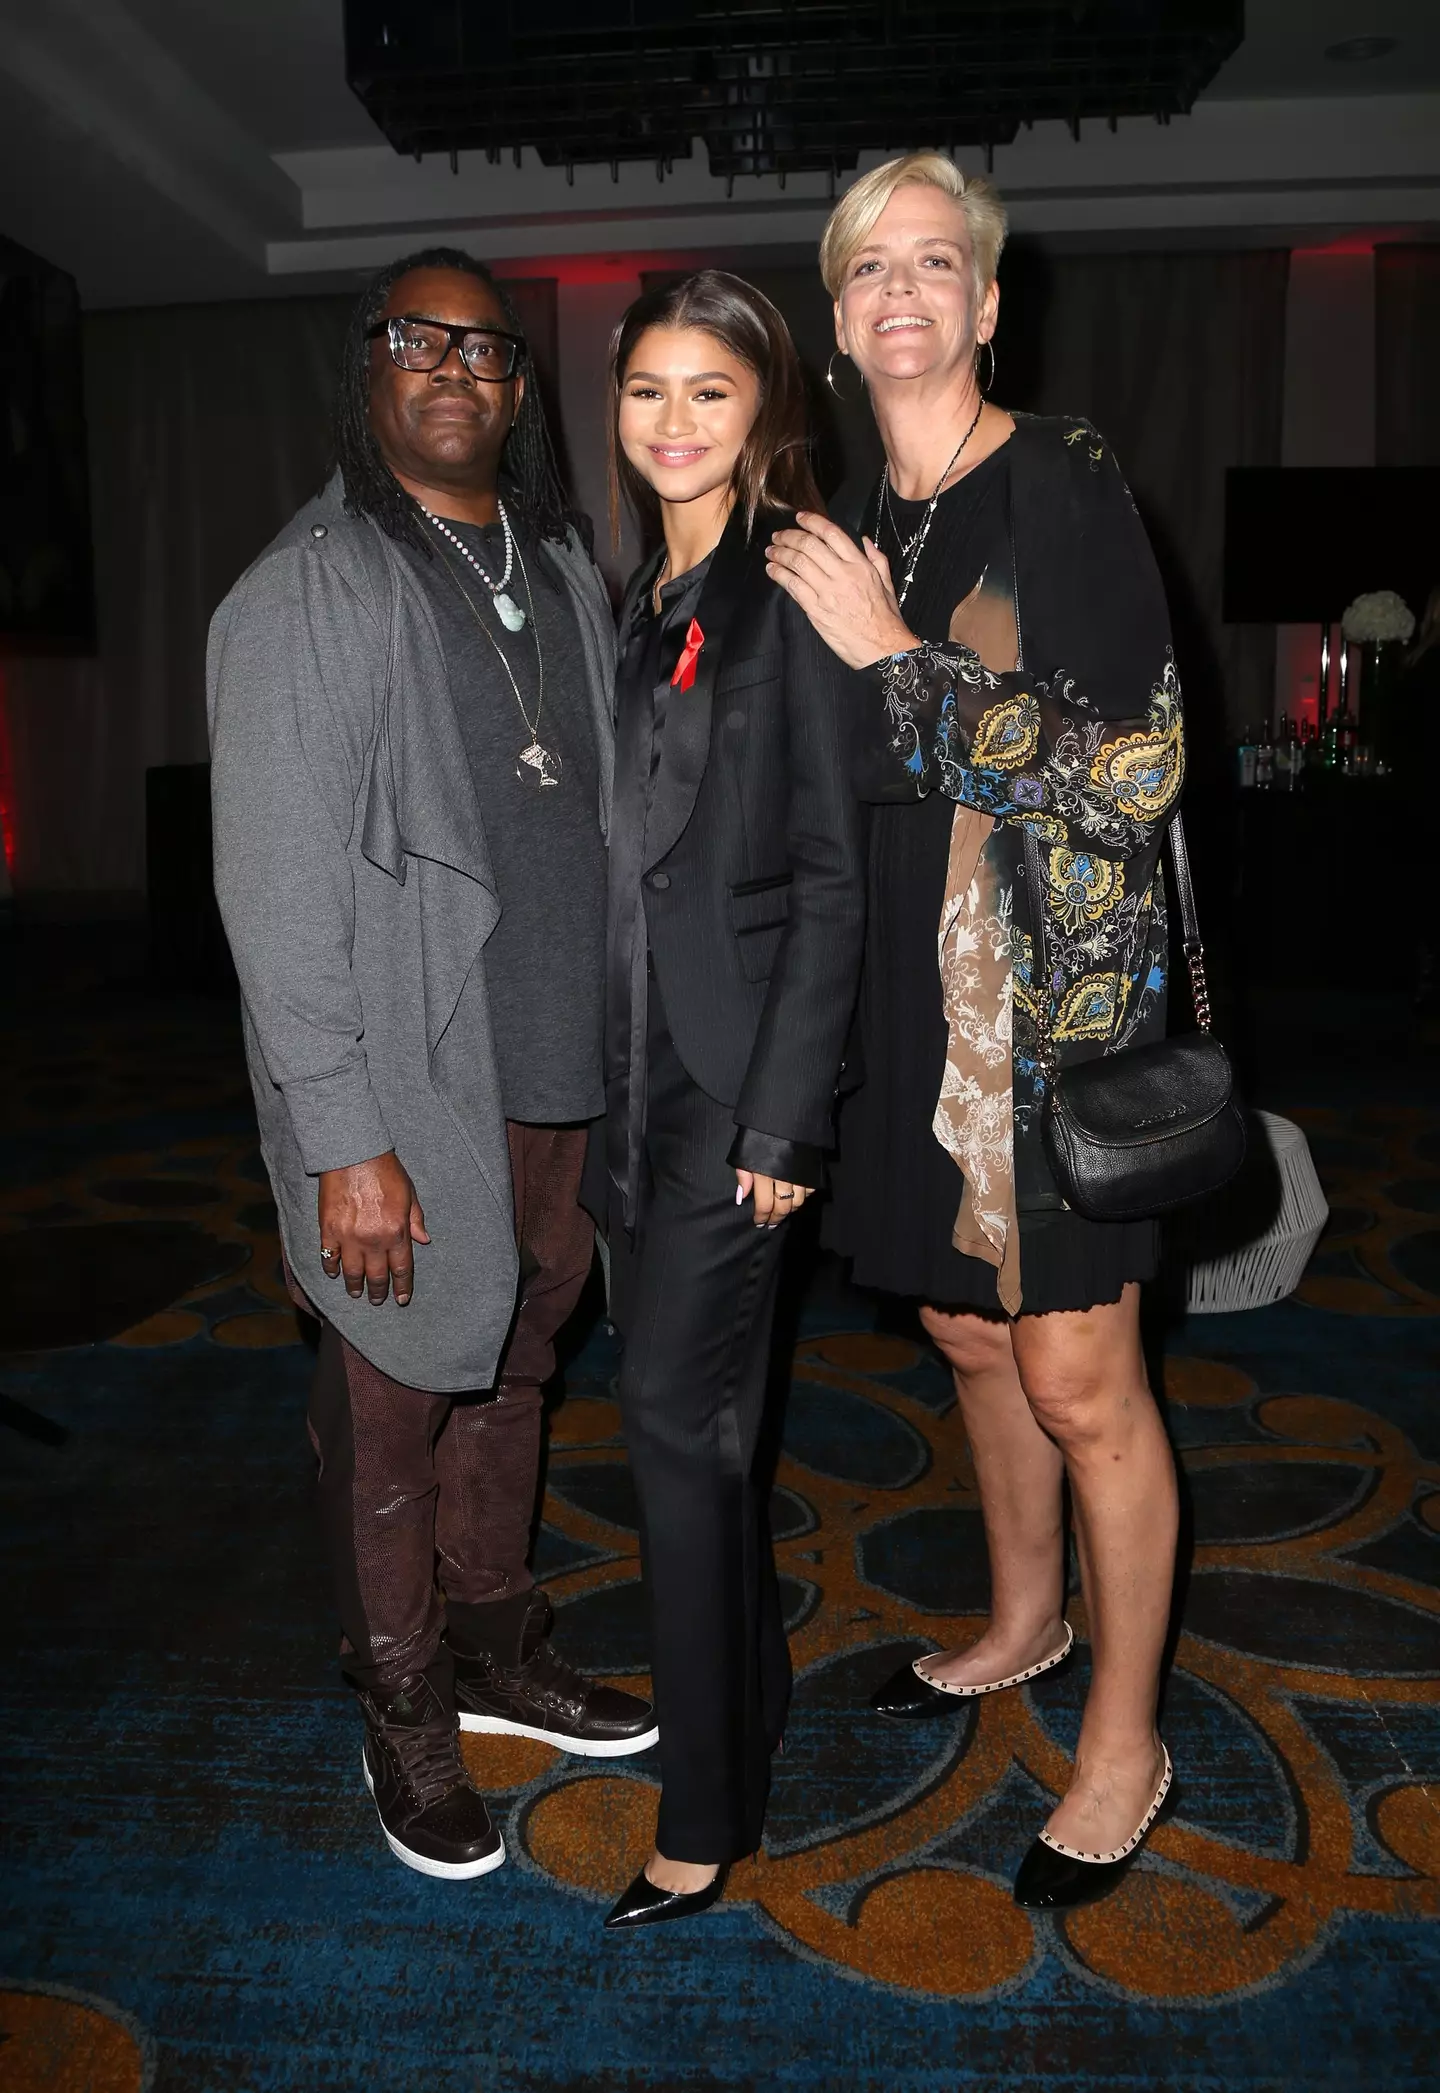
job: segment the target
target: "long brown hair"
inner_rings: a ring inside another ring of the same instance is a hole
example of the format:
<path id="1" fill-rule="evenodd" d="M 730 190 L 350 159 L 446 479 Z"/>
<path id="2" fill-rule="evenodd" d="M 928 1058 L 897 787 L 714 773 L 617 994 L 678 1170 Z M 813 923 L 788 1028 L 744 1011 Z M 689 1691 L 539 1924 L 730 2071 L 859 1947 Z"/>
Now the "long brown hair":
<path id="1" fill-rule="evenodd" d="M 650 328 L 701 330 L 714 338 L 756 375 L 761 393 L 756 419 L 737 459 L 733 479 L 734 496 L 745 512 L 748 533 L 760 508 L 820 510 L 823 505 L 811 469 L 804 380 L 792 339 L 782 315 L 763 293 L 734 274 L 707 268 L 669 287 L 645 293 L 628 308 L 612 336 L 609 365 L 609 518 L 613 545 L 620 543 L 622 497 L 630 505 L 648 542 L 661 534 L 660 497 L 624 455 L 618 440 L 619 409 L 627 370 L 641 336 Z"/>

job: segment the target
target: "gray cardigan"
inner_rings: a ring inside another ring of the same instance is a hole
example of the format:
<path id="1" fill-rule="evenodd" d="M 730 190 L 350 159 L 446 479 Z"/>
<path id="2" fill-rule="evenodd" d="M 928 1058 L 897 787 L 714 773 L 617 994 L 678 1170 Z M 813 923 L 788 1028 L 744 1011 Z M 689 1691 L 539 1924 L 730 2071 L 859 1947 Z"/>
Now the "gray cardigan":
<path id="1" fill-rule="evenodd" d="M 303 1289 L 367 1359 L 400 1382 L 440 1392 L 490 1387 L 515 1306 L 517 1262 L 508 1153 L 481 952 L 500 915 L 500 902 L 432 614 L 403 556 L 373 523 L 345 516 L 338 477 L 295 517 L 237 583 L 211 622 L 208 673 L 216 891 L 241 985 L 245 1050 L 286 1253 Z M 416 1247 L 416 1293 L 407 1308 L 351 1300 L 319 1267 L 316 1175 L 394 1149 L 415 1183 L 433 1242 Z M 581 636 L 601 758 L 600 826 L 608 834 L 615 646 L 612 613 L 597 571 L 574 535 L 545 549 L 568 585 Z"/>

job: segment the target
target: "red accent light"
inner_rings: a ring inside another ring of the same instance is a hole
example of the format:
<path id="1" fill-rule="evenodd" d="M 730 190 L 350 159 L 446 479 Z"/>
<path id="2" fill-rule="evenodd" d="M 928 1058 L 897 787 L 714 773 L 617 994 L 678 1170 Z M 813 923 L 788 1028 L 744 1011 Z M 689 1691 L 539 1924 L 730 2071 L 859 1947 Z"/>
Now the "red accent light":
<path id="1" fill-rule="evenodd" d="M 550 279 L 562 286 L 596 285 L 635 281 L 647 273 L 682 274 L 714 264 L 713 251 L 647 250 L 627 253 L 552 255 L 499 263 L 494 266 L 501 280 Z"/>
<path id="2" fill-rule="evenodd" d="M 1292 256 L 1373 257 L 1377 243 L 1375 238 L 1362 235 L 1341 236 L 1332 241 L 1321 245 L 1298 247 L 1292 250 Z"/>

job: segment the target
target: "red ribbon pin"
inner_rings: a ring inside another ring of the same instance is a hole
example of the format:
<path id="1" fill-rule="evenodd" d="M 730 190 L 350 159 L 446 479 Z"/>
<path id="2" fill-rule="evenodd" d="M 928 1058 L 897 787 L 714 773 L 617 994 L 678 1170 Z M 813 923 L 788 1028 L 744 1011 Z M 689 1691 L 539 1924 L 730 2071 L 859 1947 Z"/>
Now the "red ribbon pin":
<path id="1" fill-rule="evenodd" d="M 704 643 L 704 634 L 697 620 L 692 618 L 689 624 L 684 645 L 671 680 L 671 686 L 687 692 L 694 684 L 698 657 Z"/>

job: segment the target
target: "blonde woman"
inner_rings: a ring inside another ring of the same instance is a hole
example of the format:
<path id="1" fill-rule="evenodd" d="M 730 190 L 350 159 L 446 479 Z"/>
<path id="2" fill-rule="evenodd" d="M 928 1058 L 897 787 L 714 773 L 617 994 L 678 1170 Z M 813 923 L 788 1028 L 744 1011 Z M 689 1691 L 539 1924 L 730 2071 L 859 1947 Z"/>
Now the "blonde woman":
<path id="1" fill-rule="evenodd" d="M 1047 1051 L 1063 1066 L 1164 1032 L 1166 925 L 1157 854 L 1182 778 L 1182 723 L 1165 603 L 1147 538 L 1108 445 L 1086 422 L 1013 417 L 991 400 L 1005 213 L 993 188 L 927 152 L 892 161 L 856 182 L 831 215 L 820 251 L 839 347 L 864 380 L 888 461 L 863 513 L 861 541 L 809 512 L 771 542 L 770 570 L 843 663 L 867 671 L 873 694 L 862 790 L 875 801 L 861 1026 L 865 1082 L 842 1113 L 833 1236 L 862 1282 L 918 1299 L 925 1327 L 951 1366 L 974 1457 L 991 1562 L 992 1617 L 975 1643 L 919 1659 L 881 1689 L 875 1704 L 899 1720 L 942 1715 L 965 1699 L 1019 1685 L 1066 1660 L 1074 1640 L 1064 1618 L 1063 1496 L 1069 1483 L 1094 1669 L 1071 1780 L 1016 1877 L 1017 1901 L 1036 1906 L 1078 1905 L 1114 1889 L 1170 1795 L 1172 1765 L 1156 1728 L 1158 1681 L 1173 1584 L 1177 1502 L 1171 1454 L 1147 1382 L 1139 1332 L 1139 1286 L 1157 1270 L 1155 1224 L 1092 1224 L 1063 1205 L 1039 1141 Z M 1026 882 L 1025 830 L 1039 842 L 1040 894 Z M 1043 908 L 1048 979 L 1037 979 L 1035 919 Z"/>

